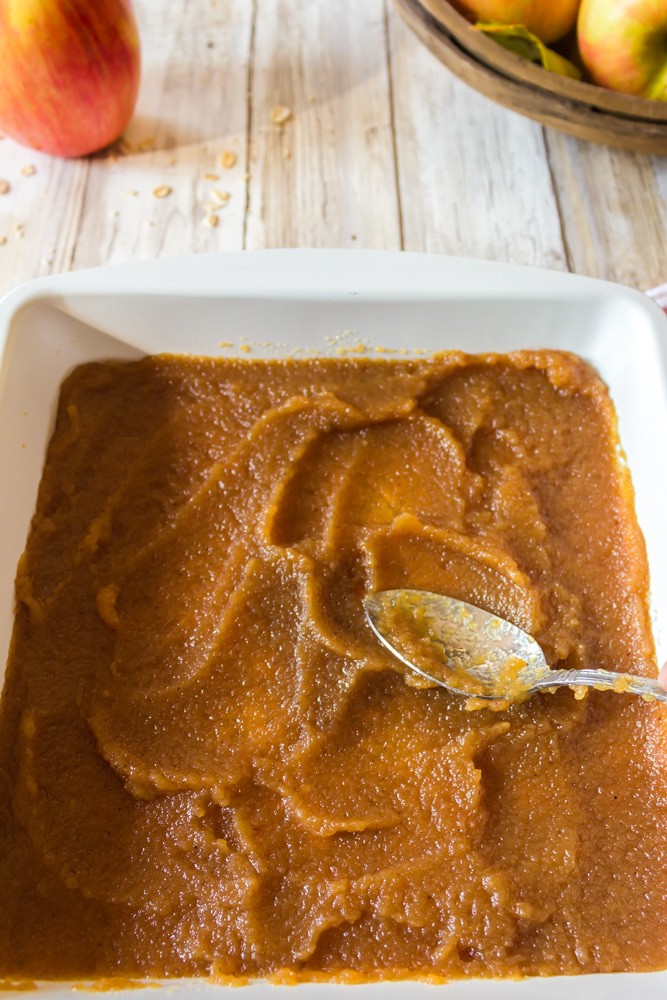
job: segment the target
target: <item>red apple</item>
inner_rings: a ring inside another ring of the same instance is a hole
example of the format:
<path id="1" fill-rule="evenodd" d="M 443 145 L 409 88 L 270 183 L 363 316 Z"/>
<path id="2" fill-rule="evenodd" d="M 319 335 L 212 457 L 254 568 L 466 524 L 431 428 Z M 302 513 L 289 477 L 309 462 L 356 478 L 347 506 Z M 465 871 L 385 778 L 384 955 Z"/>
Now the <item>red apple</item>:
<path id="1" fill-rule="evenodd" d="M 495 21 L 507 24 L 522 24 L 545 43 L 553 42 L 564 36 L 576 23 L 579 0 L 452 0 L 452 4 L 469 19 L 475 21 L 480 20 Z M 608 0 L 611 5 L 617 0 Z"/>
<path id="2" fill-rule="evenodd" d="M 130 0 L 0 0 L 0 131 L 33 148 L 52 154 L 69 157 L 83 155 L 100 149 L 119 137 L 132 114 L 138 89 L 140 64 L 139 38 Z"/>
<path id="3" fill-rule="evenodd" d="M 577 36 L 582 59 L 592 80 L 601 86 L 631 94 L 667 101 L 667 0 L 582 0 L 577 27 Z"/>

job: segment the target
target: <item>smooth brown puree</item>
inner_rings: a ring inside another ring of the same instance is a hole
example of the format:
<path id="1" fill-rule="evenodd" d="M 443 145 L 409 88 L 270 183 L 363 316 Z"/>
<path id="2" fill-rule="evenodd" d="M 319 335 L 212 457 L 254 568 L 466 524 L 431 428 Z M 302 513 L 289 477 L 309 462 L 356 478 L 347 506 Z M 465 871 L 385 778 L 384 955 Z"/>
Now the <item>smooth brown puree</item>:
<path id="1" fill-rule="evenodd" d="M 640 970 L 667 966 L 667 730 L 663 707 L 608 692 L 543 694 L 503 712 L 467 711 L 464 700 L 443 690 L 412 688 L 364 623 L 361 601 L 368 591 L 405 586 L 451 594 L 506 616 L 538 638 L 551 665 L 656 673 L 647 606 L 647 566 L 629 479 L 618 454 L 615 418 L 605 388 L 591 369 L 572 356 L 543 352 L 479 357 L 450 354 L 426 360 L 221 361 L 164 357 L 80 367 L 66 379 L 26 552 L 19 567 L 17 615 L 0 722 L 0 976 L 37 978 L 183 975 L 356 974 L 373 977 L 434 973 L 446 977 Z"/>

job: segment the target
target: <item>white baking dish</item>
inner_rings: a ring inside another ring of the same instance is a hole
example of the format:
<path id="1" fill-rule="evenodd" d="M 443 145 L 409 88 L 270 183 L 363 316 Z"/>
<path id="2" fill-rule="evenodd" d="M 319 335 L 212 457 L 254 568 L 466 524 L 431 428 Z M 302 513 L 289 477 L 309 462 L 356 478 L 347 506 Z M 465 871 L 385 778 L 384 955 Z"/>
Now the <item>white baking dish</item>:
<path id="1" fill-rule="evenodd" d="M 15 290 L 0 303 L 0 468 L 4 470 L 0 513 L 0 664 L 4 666 L 11 630 L 14 571 L 26 537 L 61 380 L 75 364 L 93 359 L 128 358 L 164 351 L 231 356 L 264 357 L 295 353 L 334 354 L 351 345 L 379 346 L 400 352 L 462 349 L 471 352 L 540 348 L 571 349 L 594 364 L 609 386 L 619 416 L 620 432 L 635 486 L 638 515 L 649 553 L 655 633 L 660 661 L 667 659 L 667 631 L 663 628 L 667 606 L 667 522 L 663 514 L 667 492 L 667 467 L 663 459 L 667 437 L 667 317 L 643 294 L 616 285 L 560 273 L 445 257 L 391 253 L 303 250 L 210 255 L 136 263 L 40 279 Z M 457 982 L 445 987 L 447 1000 L 483 1000 L 633 998 L 664 1000 L 667 990 L 666 974 L 566 977 L 515 982 Z M 420 1000 L 433 995 L 434 986 L 412 983 L 343 986 L 314 984 L 282 988 L 259 983 L 245 988 L 247 1000 L 289 994 L 303 1000 L 346 997 Z M 165 988 L 179 1000 L 229 988 L 178 980 Z M 54 999 L 70 992 L 66 986 L 42 986 Z"/>

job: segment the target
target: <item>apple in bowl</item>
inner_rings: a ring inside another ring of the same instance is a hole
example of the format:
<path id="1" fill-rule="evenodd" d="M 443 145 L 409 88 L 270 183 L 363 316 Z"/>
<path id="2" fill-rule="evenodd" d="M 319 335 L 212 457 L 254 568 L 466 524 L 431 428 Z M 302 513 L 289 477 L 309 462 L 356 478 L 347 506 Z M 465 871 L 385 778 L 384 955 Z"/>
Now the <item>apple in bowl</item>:
<path id="1" fill-rule="evenodd" d="M 471 21 L 494 21 L 510 25 L 523 25 L 543 42 L 550 43 L 558 40 L 568 33 L 576 24 L 579 0 L 451 0 L 453 6 Z M 613 4 L 617 0 L 601 0 Z"/>
<path id="2" fill-rule="evenodd" d="M 139 37 L 130 0 L 1 0 L 0 5 L 0 65 L 2 69 L 2 83 L 0 87 L 0 130 L 32 148 L 52 154 L 68 157 L 84 155 L 100 149 L 117 139 L 125 127 L 133 111 L 139 84 L 140 60 Z"/>
<path id="3" fill-rule="evenodd" d="M 604 87 L 634 95 L 667 101 L 667 0 L 582 0 L 577 23 L 577 36 L 581 57 L 592 82 Z"/>

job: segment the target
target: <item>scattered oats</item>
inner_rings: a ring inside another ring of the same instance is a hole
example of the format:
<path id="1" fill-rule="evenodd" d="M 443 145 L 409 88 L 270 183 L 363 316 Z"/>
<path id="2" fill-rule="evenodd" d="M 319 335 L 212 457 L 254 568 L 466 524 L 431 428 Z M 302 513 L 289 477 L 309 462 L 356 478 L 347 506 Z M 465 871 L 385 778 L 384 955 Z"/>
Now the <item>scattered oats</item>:
<path id="1" fill-rule="evenodd" d="M 234 347 L 233 342 L 227 341 L 223 341 L 219 342 L 218 346 L 222 348 L 229 348 Z"/>
<path id="2" fill-rule="evenodd" d="M 138 196 L 139 192 L 137 190 L 131 189 L 126 189 L 123 191 L 123 195 L 127 196 L 134 197 Z"/>
<path id="3" fill-rule="evenodd" d="M 11 186 L 8 181 L 4 179 L 0 179 L 0 195 L 6 194 L 11 190 Z"/>
<path id="4" fill-rule="evenodd" d="M 204 204 L 204 208 L 207 213 L 215 213 L 221 210 L 223 206 L 220 202 L 213 202 L 209 201 Z"/>
<path id="5" fill-rule="evenodd" d="M 231 169 L 236 165 L 237 161 L 237 157 L 236 153 L 230 150 L 226 150 L 221 154 L 220 158 L 220 162 L 221 166 L 225 169 Z"/>
<path id="6" fill-rule="evenodd" d="M 250 353 L 252 352 L 252 348 L 248 345 L 247 344 L 243 344 L 240 346 L 240 350 L 245 353 Z"/>
<path id="7" fill-rule="evenodd" d="M 292 112 L 289 107 L 282 105 L 277 105 L 270 111 L 270 120 L 272 124 L 281 126 L 288 122 L 292 117 Z"/>
<path id="8" fill-rule="evenodd" d="M 22 238 L 24 235 L 25 227 L 25 223 L 15 223 L 13 228 L 15 233 L 18 238 Z"/>
<path id="9" fill-rule="evenodd" d="M 249 182 L 251 177 L 250 172 L 246 172 L 244 175 L 244 180 L 247 182 Z"/>
<path id="10" fill-rule="evenodd" d="M 33 176 L 36 172 L 36 168 L 34 164 L 27 164 L 20 169 L 20 173 L 24 176 Z"/>
<path id="11" fill-rule="evenodd" d="M 155 137 L 147 137 L 139 143 L 138 147 L 139 151 L 145 152 L 146 151 L 151 151 L 155 149 Z"/>
<path id="12" fill-rule="evenodd" d="M 218 189 L 214 189 L 212 193 L 217 202 L 224 204 L 229 201 L 230 197 L 231 197 L 230 192 Z"/>
<path id="13" fill-rule="evenodd" d="M 152 193 L 154 197 L 159 198 L 164 198 L 169 196 L 172 192 L 172 187 L 168 185 L 164 184 L 153 189 Z"/>
<path id="14" fill-rule="evenodd" d="M 5 236 L 0 236 L 0 246 L 5 245 L 7 242 L 7 237 Z"/>
<path id="15" fill-rule="evenodd" d="M 215 173 L 209 172 L 208 172 L 204 174 L 204 179 L 208 180 L 209 181 L 215 181 L 219 180 L 219 175 Z"/>
<path id="16" fill-rule="evenodd" d="M 367 349 L 365 345 L 359 343 L 349 349 L 351 353 L 365 353 Z"/>
<path id="17" fill-rule="evenodd" d="M 219 222 L 219 217 L 214 214 L 208 214 L 205 219 L 205 224 L 212 228 L 218 227 Z"/>
<path id="18" fill-rule="evenodd" d="M 126 139 L 122 139 L 119 143 L 118 149 L 125 155 L 130 155 L 137 151 L 135 145 Z"/>
<path id="19" fill-rule="evenodd" d="M 285 146 L 282 150 L 282 154 L 284 159 L 289 160 L 292 158 L 292 152 L 290 148 L 286 147 Z"/>

